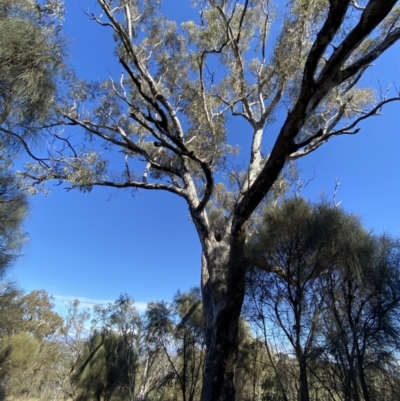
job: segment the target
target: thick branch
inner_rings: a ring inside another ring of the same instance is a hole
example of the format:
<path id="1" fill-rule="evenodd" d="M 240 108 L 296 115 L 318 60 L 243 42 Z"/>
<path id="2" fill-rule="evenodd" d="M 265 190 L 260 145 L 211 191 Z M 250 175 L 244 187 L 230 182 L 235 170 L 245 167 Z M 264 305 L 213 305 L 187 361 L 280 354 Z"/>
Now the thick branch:
<path id="1" fill-rule="evenodd" d="M 187 151 L 183 139 L 183 131 L 178 118 L 174 109 L 168 100 L 159 91 L 151 75 L 147 69 L 139 60 L 132 45 L 129 35 L 125 30 L 118 22 L 115 18 L 109 4 L 104 0 L 98 0 L 102 8 L 111 22 L 113 28 L 120 38 L 127 53 L 130 57 L 135 67 L 138 71 L 139 75 L 134 73 L 125 59 L 120 54 L 119 58 L 121 63 L 130 76 L 140 93 L 148 104 L 152 106 L 160 116 L 165 130 L 164 134 L 168 136 L 171 141 L 183 151 Z M 173 125 L 173 129 L 167 129 L 168 125 L 168 120 L 163 110 L 158 103 L 159 101 L 168 113 Z M 146 94 L 142 85 L 142 80 L 144 80 L 148 85 L 152 95 L 151 97 Z"/>
<path id="2" fill-rule="evenodd" d="M 378 58 L 381 54 L 394 44 L 394 43 L 400 39 L 400 28 L 398 28 L 387 35 L 385 39 L 366 55 L 361 58 L 349 66 L 344 69 L 340 74 L 340 82 L 344 82 L 348 79 L 356 74 L 361 70 L 365 68 Z"/>
<path id="3" fill-rule="evenodd" d="M 383 1 L 379 0 L 370 0 L 368 4 L 365 8 L 358 23 L 335 50 L 323 69 L 317 82 L 318 85 L 323 85 L 327 82 L 333 81 L 337 83 L 343 82 L 344 80 L 342 76 L 337 76 L 340 70 L 350 55 L 362 42 L 382 21 L 390 12 L 398 1 L 396 0 L 387 0 Z M 370 63 L 370 61 L 358 65 L 358 69 L 353 68 L 350 76 L 355 74 L 361 69 Z M 384 44 L 386 40 L 382 42 L 385 50 L 393 43 L 391 35 L 388 35 L 387 46 Z"/>
<path id="4" fill-rule="evenodd" d="M 325 45 L 325 39 L 320 43 L 314 46 L 314 58 L 308 58 L 308 73 L 308 78 L 303 79 L 299 97 L 291 113 L 288 114 L 269 157 L 265 165 L 252 185 L 240 198 L 235 208 L 232 226 L 232 234 L 240 233 L 242 228 L 255 209 L 269 191 L 281 172 L 285 164 L 289 159 L 291 154 L 296 151 L 295 139 L 301 128 L 330 90 L 339 85 L 338 74 L 343 65 L 351 54 L 368 34 L 385 18 L 397 2 L 393 0 L 385 1 L 371 0 L 365 9 L 359 22 L 333 53 L 320 75 L 318 81 L 314 84 L 311 78 L 314 63 L 321 50 Z M 324 26 L 329 26 L 336 27 L 335 22 L 330 23 L 326 22 Z M 318 34 L 316 42 L 326 36 Z M 338 4 L 332 0 L 331 4 Z"/>
<path id="5" fill-rule="evenodd" d="M 303 79 L 304 84 L 313 82 L 316 70 L 319 62 L 326 49 L 343 23 L 345 16 L 351 2 L 350 0 L 343 1 L 341 0 L 330 0 L 330 6 L 327 18 L 323 26 L 319 32 L 313 45 L 308 55 L 305 65 Z"/>
<path id="6" fill-rule="evenodd" d="M 174 186 L 160 183 L 150 183 L 138 181 L 131 180 L 123 182 L 110 181 L 102 180 L 95 180 L 90 182 L 89 186 L 101 186 L 121 189 L 124 188 L 138 188 L 152 190 L 162 190 L 170 192 L 182 197 L 187 200 L 187 194 L 185 190 Z M 46 181 L 50 179 L 54 180 L 58 180 L 68 182 L 68 176 L 66 175 L 54 172 L 51 172 L 51 167 L 49 173 L 40 175 L 37 176 L 29 173 L 21 173 L 22 176 L 32 179 L 34 183 L 39 184 Z M 80 186 L 79 184 L 74 187 L 79 188 Z"/>
<path id="7" fill-rule="evenodd" d="M 149 105 L 153 107 L 156 112 L 160 115 L 162 126 L 166 134 L 168 133 L 168 121 L 164 111 L 159 105 L 155 99 L 155 97 L 152 97 L 147 94 L 146 93 L 143 87 L 142 79 L 142 75 L 136 75 L 129 65 L 127 61 L 119 54 L 119 60 L 122 65 L 134 84 L 138 89 L 140 94 L 147 103 Z M 147 119 L 145 115 L 141 112 L 140 112 L 143 117 Z M 132 105 L 129 106 L 133 107 Z"/>
<path id="8" fill-rule="evenodd" d="M 155 161 L 147 151 L 133 142 L 121 127 L 101 126 L 90 121 L 81 121 L 71 117 L 65 116 L 69 121 L 70 119 L 72 125 L 78 125 L 97 136 L 120 147 L 121 147 L 141 155 L 150 163 L 152 167 L 160 171 L 173 174 L 181 178 L 181 174 L 180 171 L 172 167 L 161 164 Z M 103 128 L 120 134 L 124 140 L 124 143 L 106 134 L 99 129 Z M 170 150 L 175 151 L 175 149 L 173 148 Z"/>

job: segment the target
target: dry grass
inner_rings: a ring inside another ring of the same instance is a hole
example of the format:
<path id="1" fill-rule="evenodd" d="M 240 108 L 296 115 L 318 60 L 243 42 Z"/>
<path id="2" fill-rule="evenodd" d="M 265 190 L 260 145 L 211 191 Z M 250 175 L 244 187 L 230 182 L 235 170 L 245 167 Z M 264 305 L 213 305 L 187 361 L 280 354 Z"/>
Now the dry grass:
<path id="1" fill-rule="evenodd" d="M 7 397 L 5 401 L 44 401 L 38 398 L 34 398 L 16 397 Z M 62 400 L 65 401 L 72 401 L 72 399 L 68 399 L 66 400 Z M 54 399 L 52 398 L 48 398 L 52 400 Z"/>

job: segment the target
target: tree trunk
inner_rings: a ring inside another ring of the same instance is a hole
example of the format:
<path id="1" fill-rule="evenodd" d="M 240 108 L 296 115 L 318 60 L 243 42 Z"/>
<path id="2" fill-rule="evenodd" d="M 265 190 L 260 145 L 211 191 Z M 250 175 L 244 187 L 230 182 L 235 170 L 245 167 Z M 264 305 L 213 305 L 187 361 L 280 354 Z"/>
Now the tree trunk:
<path id="1" fill-rule="evenodd" d="M 356 372 L 353 365 L 353 361 L 351 361 L 351 366 L 349 363 L 349 368 L 348 373 L 351 384 L 352 390 L 352 395 L 353 393 L 352 399 L 355 401 L 360 401 L 360 397 L 357 380 L 356 373 Z"/>
<path id="2" fill-rule="evenodd" d="M 359 348 L 358 344 L 356 344 L 357 359 L 359 378 L 361 387 L 364 399 L 364 401 L 370 401 L 371 397 L 370 396 L 368 387 L 365 375 L 365 372 L 363 364 L 363 357 L 360 349 Z"/>
<path id="3" fill-rule="evenodd" d="M 300 359 L 299 363 L 300 375 L 300 389 L 299 400 L 302 401 L 309 401 L 309 389 L 308 385 L 307 368 L 307 360 L 303 355 Z"/>
<path id="4" fill-rule="evenodd" d="M 223 245 L 218 250 L 218 244 L 207 256 L 203 254 L 202 288 L 206 335 L 206 348 L 207 352 L 201 397 L 201 401 L 235 401 L 235 375 L 238 346 L 238 338 L 239 320 L 245 293 L 245 278 L 244 239 Z"/>

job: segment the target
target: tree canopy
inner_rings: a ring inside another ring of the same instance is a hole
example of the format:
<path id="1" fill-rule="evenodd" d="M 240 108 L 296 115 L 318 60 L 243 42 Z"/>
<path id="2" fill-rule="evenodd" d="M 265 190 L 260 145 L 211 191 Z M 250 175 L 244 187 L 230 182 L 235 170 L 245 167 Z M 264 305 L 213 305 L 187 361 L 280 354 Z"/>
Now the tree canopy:
<path id="1" fill-rule="evenodd" d="M 42 7 L 34 1 L 28 0 L 20 0 L 16 1 L 2 0 L 0 4 L 0 117 L 0 123 L 3 129 L 2 142 L 10 139 L 10 134 L 16 129 L 20 129 L 37 119 L 43 122 L 43 118 L 49 115 L 49 106 L 54 102 L 56 94 L 56 80 L 62 63 L 64 50 L 60 39 L 58 21 L 55 17 L 56 13 L 60 16 L 59 1 L 47 1 Z"/>
<path id="2" fill-rule="evenodd" d="M 395 396 L 397 383 L 391 381 L 391 370 L 397 369 L 396 350 L 400 340 L 398 322 L 400 307 L 400 283 L 399 279 L 400 251 L 399 240 L 385 235 L 374 235 L 363 227 L 359 218 L 327 202 L 312 204 L 300 198 L 286 200 L 277 206 L 265 208 L 249 245 L 249 262 L 247 299 L 245 314 L 253 324 L 254 332 L 274 353 L 282 352 L 288 359 L 282 364 L 289 370 L 291 379 L 282 374 L 278 375 L 279 391 L 288 399 L 292 393 L 282 381 L 293 380 L 296 384 L 299 400 L 306 401 L 318 396 L 324 399 L 356 400 L 389 399 Z M 271 356 L 275 371 L 279 371 L 278 361 Z"/>
<path id="3" fill-rule="evenodd" d="M 60 3 L 56 1 L 46 1 L 41 4 L 28 0 L 0 0 L 0 7 L 0 195 L 0 268 L 1 274 L 11 264 L 24 241 L 24 234 L 22 230 L 22 221 L 27 212 L 27 199 L 22 190 L 21 180 L 12 172 L 11 167 L 16 155 L 16 148 L 27 147 L 27 139 L 33 136 L 29 127 L 34 123 L 43 123 L 50 114 L 50 105 L 54 102 L 56 94 L 56 80 L 61 68 L 63 56 L 62 44 L 59 34 L 59 23 L 61 15 Z"/>

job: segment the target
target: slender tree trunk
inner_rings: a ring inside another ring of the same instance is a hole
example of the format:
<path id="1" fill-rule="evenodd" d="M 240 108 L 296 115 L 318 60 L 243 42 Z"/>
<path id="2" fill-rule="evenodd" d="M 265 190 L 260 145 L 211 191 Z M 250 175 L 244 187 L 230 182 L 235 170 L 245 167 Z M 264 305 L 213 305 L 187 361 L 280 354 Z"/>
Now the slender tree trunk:
<path id="1" fill-rule="evenodd" d="M 309 389 L 308 385 L 307 368 L 307 361 L 305 357 L 304 356 L 300 359 L 299 363 L 300 375 L 300 388 L 299 401 L 309 401 Z"/>
<path id="2" fill-rule="evenodd" d="M 358 371 L 359 375 L 360 384 L 363 395 L 365 401 L 369 401 L 371 400 L 367 383 L 365 375 L 365 372 L 363 364 L 363 357 L 359 348 L 358 344 L 356 344 L 357 358 Z"/>
<path id="3" fill-rule="evenodd" d="M 207 256 L 203 256 L 202 286 L 203 302 L 206 331 L 206 344 L 207 352 L 201 397 L 201 401 L 235 401 L 235 375 L 238 347 L 238 332 L 240 315 L 245 293 L 245 272 L 244 247 L 244 235 L 243 240 L 230 243 L 221 249 L 215 248 Z"/>
<path id="4" fill-rule="evenodd" d="M 353 397 L 354 401 L 361 401 L 358 387 L 357 379 L 355 370 L 353 365 L 350 365 L 348 374 L 349 374 L 350 379 L 352 387 L 353 393 Z"/>

